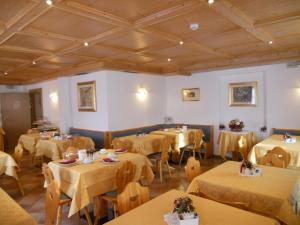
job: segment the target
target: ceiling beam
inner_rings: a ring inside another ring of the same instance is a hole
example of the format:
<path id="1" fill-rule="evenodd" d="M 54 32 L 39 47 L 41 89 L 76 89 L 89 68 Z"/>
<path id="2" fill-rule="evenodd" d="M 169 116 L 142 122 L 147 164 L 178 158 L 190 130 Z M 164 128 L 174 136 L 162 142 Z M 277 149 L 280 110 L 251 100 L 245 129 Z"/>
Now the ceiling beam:
<path id="1" fill-rule="evenodd" d="M 274 38 L 269 34 L 262 29 L 260 28 L 256 28 L 254 25 L 254 21 L 253 21 L 243 12 L 242 11 L 227 0 L 218 0 L 213 3 L 214 4 L 209 4 L 208 5 L 207 0 L 199 0 L 202 2 L 233 23 L 241 27 L 248 32 L 260 40 L 266 43 L 270 42 L 268 41 L 273 41 L 274 44 Z"/>
<path id="2" fill-rule="evenodd" d="M 185 3 L 168 8 L 152 14 L 139 19 L 134 22 L 134 26 L 137 28 L 143 28 L 157 24 L 185 14 L 195 9 L 196 5 L 197 4 L 193 1 L 186 1 Z"/>
<path id="3" fill-rule="evenodd" d="M 4 61 L 8 61 L 22 63 L 26 63 L 31 62 L 29 60 L 21 59 L 14 58 L 8 57 L 4 57 L 0 56 L 0 61 L 3 60 Z"/>
<path id="4" fill-rule="evenodd" d="M 264 19 L 258 20 L 255 21 L 254 26 L 257 27 L 262 27 L 268 25 L 276 24 L 278 23 L 287 22 L 295 20 L 299 20 L 300 18 L 300 11 L 294 11 L 296 12 L 291 12 L 283 15 L 275 16 Z"/>

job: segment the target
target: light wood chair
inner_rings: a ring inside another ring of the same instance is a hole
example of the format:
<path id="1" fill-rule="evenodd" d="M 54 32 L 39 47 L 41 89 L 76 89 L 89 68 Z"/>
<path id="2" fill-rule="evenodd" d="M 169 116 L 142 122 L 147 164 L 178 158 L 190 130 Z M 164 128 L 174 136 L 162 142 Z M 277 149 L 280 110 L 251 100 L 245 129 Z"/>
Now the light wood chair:
<path id="1" fill-rule="evenodd" d="M 276 147 L 269 151 L 268 151 L 266 155 L 264 156 L 259 160 L 258 159 L 258 164 L 263 165 L 268 165 L 276 167 L 285 168 L 289 165 L 291 158 L 291 157 L 290 153 L 286 152 L 283 148 L 280 147 Z"/>
<path id="2" fill-rule="evenodd" d="M 160 152 L 161 148 L 161 140 L 159 139 L 154 139 L 151 144 L 152 146 L 153 151 L 156 152 Z"/>
<path id="3" fill-rule="evenodd" d="M 200 159 L 202 158 L 201 155 L 201 147 L 203 146 L 205 148 L 206 145 L 203 145 L 204 144 L 203 140 L 204 134 L 202 130 L 199 130 L 195 131 L 195 136 L 193 144 L 186 146 L 183 148 L 182 149 L 181 155 L 179 163 L 180 166 L 182 161 L 182 160 L 186 151 L 187 152 L 194 154 L 193 155 L 194 158 L 197 151 L 198 154 Z"/>
<path id="4" fill-rule="evenodd" d="M 54 176 L 48 165 L 44 163 L 42 167 L 43 172 L 44 176 L 47 186 L 46 196 L 45 203 L 45 224 L 48 225 L 55 225 L 53 224 L 59 225 L 61 224 L 62 212 L 62 206 L 69 204 L 70 204 L 71 200 L 70 198 L 65 195 L 63 199 L 62 195 L 63 196 L 56 181 L 55 182 Z"/>
<path id="5" fill-rule="evenodd" d="M 125 141 L 120 140 L 120 138 L 114 138 L 112 142 L 112 145 L 113 149 L 121 149 L 119 148 L 127 149 L 128 152 L 132 152 L 133 147 L 133 143 L 132 142 L 128 140 L 123 140 Z"/>
<path id="6" fill-rule="evenodd" d="M 240 136 L 239 140 L 238 141 L 238 151 L 242 156 L 244 160 L 247 160 L 248 159 L 249 149 L 248 145 L 247 140 L 244 136 Z"/>
<path id="7" fill-rule="evenodd" d="M 185 167 L 185 171 L 188 181 L 191 182 L 196 176 L 200 175 L 201 171 L 201 168 L 200 161 L 197 160 L 193 157 L 189 157 L 189 158 Z"/>
<path id="8" fill-rule="evenodd" d="M 148 201 L 149 201 L 150 197 L 149 190 L 147 187 L 142 187 L 139 183 L 135 182 L 131 182 L 129 183 L 128 183 L 123 192 L 117 196 L 118 215 L 121 215 L 143 204 Z"/>
<path id="9" fill-rule="evenodd" d="M 94 150 L 95 149 L 95 145 L 92 139 L 88 137 L 78 136 L 79 137 L 74 137 L 72 141 L 71 146 L 77 148 L 77 149 L 81 149 Z"/>
<path id="10" fill-rule="evenodd" d="M 23 146 L 22 148 L 21 144 L 18 144 L 15 148 L 13 157 L 15 161 L 16 162 L 18 167 L 17 166 L 17 171 L 20 172 L 21 170 L 21 163 L 23 155 L 24 149 L 23 151 Z"/>
<path id="11" fill-rule="evenodd" d="M 125 161 L 120 168 L 117 169 L 115 179 L 116 183 L 116 187 L 117 187 L 116 191 L 112 193 L 108 193 L 102 196 L 102 199 L 112 204 L 113 206 L 114 214 L 115 218 L 117 214 L 117 197 L 124 189 L 128 183 L 133 181 L 136 173 L 136 165 L 129 161 Z M 95 223 L 96 225 L 100 217 L 96 216 Z"/>

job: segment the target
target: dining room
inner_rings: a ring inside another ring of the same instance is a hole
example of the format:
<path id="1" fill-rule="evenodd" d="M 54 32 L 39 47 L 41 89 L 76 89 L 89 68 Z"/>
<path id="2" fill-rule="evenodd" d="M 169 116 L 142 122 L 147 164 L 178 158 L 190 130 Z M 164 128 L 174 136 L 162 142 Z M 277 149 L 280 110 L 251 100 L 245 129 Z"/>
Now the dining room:
<path id="1" fill-rule="evenodd" d="M 129 0 L 125 1 L 77 0 L 0 0 L 0 225 L 67 225 L 71 224 L 96 225 L 255 225 L 300 225 L 300 0 Z"/>

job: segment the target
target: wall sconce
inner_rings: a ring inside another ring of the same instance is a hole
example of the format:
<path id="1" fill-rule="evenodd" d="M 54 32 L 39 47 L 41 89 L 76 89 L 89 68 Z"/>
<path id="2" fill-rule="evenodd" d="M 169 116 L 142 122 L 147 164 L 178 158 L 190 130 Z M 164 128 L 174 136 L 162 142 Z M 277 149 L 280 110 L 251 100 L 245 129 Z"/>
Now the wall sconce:
<path id="1" fill-rule="evenodd" d="M 58 96 L 57 92 L 54 92 L 50 94 L 49 97 L 53 103 L 57 103 L 58 101 Z"/>
<path id="2" fill-rule="evenodd" d="M 139 88 L 137 92 L 136 93 L 137 97 L 140 101 L 144 101 L 147 97 L 148 95 L 148 91 L 144 88 Z"/>

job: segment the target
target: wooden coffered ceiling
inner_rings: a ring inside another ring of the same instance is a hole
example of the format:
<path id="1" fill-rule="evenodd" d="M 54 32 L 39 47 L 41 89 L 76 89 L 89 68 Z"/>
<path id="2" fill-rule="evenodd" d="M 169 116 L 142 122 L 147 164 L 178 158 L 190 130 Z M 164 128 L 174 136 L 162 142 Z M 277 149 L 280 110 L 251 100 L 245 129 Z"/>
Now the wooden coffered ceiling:
<path id="1" fill-rule="evenodd" d="M 0 0 L 0 84 L 21 84 L 32 83 L 57 77 L 105 69 L 120 70 L 170 75 L 176 74 L 187 75 L 196 72 L 274 63 L 300 59 L 300 0 L 217 0 L 212 4 L 208 4 L 207 0 L 113 0 L 106 1 L 96 0 L 53 0 L 53 6 L 48 6 L 44 0 Z M 199 29 L 193 32 L 189 27 L 191 23 L 199 23 Z M 87 42 L 88 46 L 83 45 Z"/>

